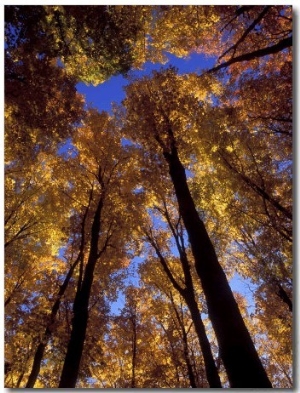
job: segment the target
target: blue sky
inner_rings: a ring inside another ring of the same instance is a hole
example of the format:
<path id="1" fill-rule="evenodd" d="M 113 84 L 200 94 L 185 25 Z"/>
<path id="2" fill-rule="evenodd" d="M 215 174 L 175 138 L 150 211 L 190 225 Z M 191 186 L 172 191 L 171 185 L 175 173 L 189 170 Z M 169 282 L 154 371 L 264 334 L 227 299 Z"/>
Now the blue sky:
<path id="1" fill-rule="evenodd" d="M 111 111 L 111 103 L 113 102 L 120 103 L 125 98 L 125 94 L 123 88 L 125 85 L 130 84 L 128 80 L 122 76 L 116 76 L 95 87 L 90 85 L 89 86 L 81 82 L 76 85 L 79 92 L 85 95 L 87 104 L 95 107 L 100 110 Z M 191 72 L 199 72 L 204 69 L 212 67 L 215 63 L 215 58 L 206 58 L 200 54 L 195 53 L 187 58 L 178 58 L 172 55 L 168 55 L 169 61 L 165 64 L 146 62 L 143 70 L 136 70 L 130 73 L 132 75 L 140 77 L 148 74 L 152 71 L 161 69 L 163 67 L 165 68 L 171 65 L 177 67 L 180 74 Z"/>

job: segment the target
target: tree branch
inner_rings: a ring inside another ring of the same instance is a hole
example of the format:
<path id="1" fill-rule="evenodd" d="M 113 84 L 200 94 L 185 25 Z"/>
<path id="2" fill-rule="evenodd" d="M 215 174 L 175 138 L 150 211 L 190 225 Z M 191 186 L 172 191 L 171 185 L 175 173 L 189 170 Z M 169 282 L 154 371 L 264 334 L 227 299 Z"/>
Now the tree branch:
<path id="1" fill-rule="evenodd" d="M 292 36 L 289 37 L 284 39 L 280 41 L 276 44 L 262 49 L 259 49 L 255 51 L 241 55 L 231 59 L 230 60 L 219 65 L 207 71 L 207 73 L 210 73 L 218 71 L 223 68 L 225 68 L 235 63 L 239 62 L 248 61 L 261 57 L 279 52 L 291 46 L 292 46 Z"/>

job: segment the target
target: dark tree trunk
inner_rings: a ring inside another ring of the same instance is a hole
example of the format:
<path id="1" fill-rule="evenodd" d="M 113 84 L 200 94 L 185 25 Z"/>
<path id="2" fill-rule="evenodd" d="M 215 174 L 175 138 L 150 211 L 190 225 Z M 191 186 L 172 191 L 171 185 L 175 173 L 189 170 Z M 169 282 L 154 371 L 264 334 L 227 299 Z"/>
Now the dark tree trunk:
<path id="1" fill-rule="evenodd" d="M 184 346 L 184 353 L 185 361 L 187 366 L 188 374 L 189 379 L 191 388 L 196 388 L 198 387 L 196 381 L 196 380 L 191 362 L 189 356 L 188 352 L 188 348 L 187 335 L 185 334 L 183 338 Z"/>
<path id="2" fill-rule="evenodd" d="M 43 359 L 44 353 L 47 344 L 46 342 L 42 341 L 44 342 L 40 342 L 35 353 L 33 365 L 26 385 L 25 388 L 33 388 L 40 371 L 40 367 L 42 359 Z M 45 341 L 50 337 L 50 334 L 47 338 L 47 336 L 45 337 Z"/>
<path id="3" fill-rule="evenodd" d="M 204 361 L 206 376 L 209 383 L 210 388 L 222 388 L 222 386 L 218 372 L 212 353 L 210 344 L 206 334 L 205 327 L 203 323 L 197 303 L 194 297 L 194 293 L 190 293 L 186 295 L 185 299 L 191 314 L 191 315 L 199 341 Z"/>
<path id="4" fill-rule="evenodd" d="M 68 345 L 60 381 L 59 388 L 75 388 L 76 383 L 78 376 L 79 370 L 85 339 L 88 320 L 88 307 L 91 289 L 93 281 L 93 275 L 96 263 L 99 257 L 98 248 L 98 244 L 100 229 L 100 219 L 103 206 L 104 195 L 102 195 L 99 200 L 98 206 L 94 216 L 91 233 L 90 252 L 83 279 L 81 288 L 78 288 L 79 293 L 77 292 L 73 307 L 74 316 L 72 322 L 72 330 L 70 339 Z"/>
<path id="5" fill-rule="evenodd" d="M 210 388 L 222 388 L 221 382 L 216 365 L 214 360 L 209 341 L 207 337 L 205 327 L 202 320 L 198 304 L 195 298 L 195 293 L 193 281 L 190 270 L 189 262 L 185 251 L 184 247 L 180 247 L 178 240 L 176 239 L 177 246 L 180 254 L 180 258 L 184 273 L 186 289 L 182 294 L 190 311 L 191 315 L 195 328 L 198 338 L 204 360 L 206 375 Z"/>
<path id="6" fill-rule="evenodd" d="M 43 340 L 39 343 L 34 357 L 34 361 L 32 367 L 26 386 L 26 388 L 33 388 L 40 371 L 40 368 L 44 353 L 47 343 L 50 338 L 52 334 L 52 328 L 54 323 L 60 306 L 60 302 L 68 286 L 73 273 L 79 262 L 82 264 L 83 260 L 84 251 L 85 235 L 85 226 L 86 220 L 93 194 L 93 190 L 91 190 L 89 198 L 89 202 L 84 214 L 81 225 L 81 240 L 80 244 L 79 253 L 76 259 L 70 268 L 65 278 L 63 283 L 60 287 L 58 295 L 56 300 L 52 308 L 50 316 L 50 320 L 45 330 L 44 336 Z"/>
<path id="7" fill-rule="evenodd" d="M 276 291 L 277 296 L 279 296 L 283 302 L 285 302 L 288 306 L 291 313 L 293 310 L 293 306 L 292 302 L 287 293 L 282 286 L 278 283 L 277 282 L 278 290 L 279 291 Z"/>
<path id="8" fill-rule="evenodd" d="M 195 266 L 200 279 L 207 303 L 208 311 L 218 341 L 220 353 L 232 388 L 272 388 L 271 384 L 259 358 L 249 333 L 245 325 L 223 270 L 218 261 L 216 254 L 205 227 L 197 212 L 187 184 L 185 170 L 179 158 L 173 137 L 171 152 L 164 151 L 164 155 L 169 167 L 170 175 L 174 186 L 180 213 L 187 231 L 192 251 L 195 261 Z M 172 131 L 168 130 L 170 136 Z"/>

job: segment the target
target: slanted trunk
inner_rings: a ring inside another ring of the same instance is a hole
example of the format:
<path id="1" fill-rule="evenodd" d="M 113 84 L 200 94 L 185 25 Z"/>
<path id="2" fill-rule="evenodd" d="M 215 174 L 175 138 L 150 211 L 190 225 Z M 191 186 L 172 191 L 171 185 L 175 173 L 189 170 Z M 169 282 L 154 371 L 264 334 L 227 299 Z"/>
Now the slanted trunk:
<path id="1" fill-rule="evenodd" d="M 206 334 L 205 327 L 202 320 L 199 308 L 197 302 L 195 298 L 195 292 L 188 259 L 184 249 L 180 249 L 180 258 L 184 272 L 185 281 L 186 289 L 183 294 L 183 296 L 189 309 L 195 328 L 198 338 L 204 360 L 206 375 L 208 381 L 211 388 L 222 388 L 221 382 L 216 365 L 214 360 L 209 341 Z"/>
<path id="2" fill-rule="evenodd" d="M 288 305 L 290 312 L 294 311 L 293 310 L 293 306 L 292 302 L 287 293 L 284 289 L 280 284 L 281 283 L 277 283 L 278 289 L 278 291 L 276 291 L 277 296 L 279 296 L 282 301 Z"/>
<path id="3" fill-rule="evenodd" d="M 40 371 L 41 361 L 42 361 L 47 343 L 45 342 L 50 336 L 49 334 L 48 336 L 44 335 L 46 336 L 44 341 L 40 342 L 35 353 L 33 365 L 26 385 L 25 388 L 33 388 Z"/>
<path id="4" fill-rule="evenodd" d="M 225 366 L 229 381 L 232 388 L 272 388 L 271 384 L 259 358 L 249 333 L 245 325 L 223 270 L 218 261 L 216 254 L 205 227 L 197 212 L 187 184 L 185 170 L 179 159 L 177 150 L 173 141 L 171 152 L 164 151 L 164 156 L 169 166 L 169 172 L 174 186 L 180 213 L 187 231 L 192 251 L 195 261 L 195 266 L 200 279 L 207 303 L 208 311 L 218 342 L 221 357 Z M 173 131 L 169 130 L 171 136 Z"/>
<path id="5" fill-rule="evenodd" d="M 81 241 L 78 255 L 76 259 L 70 268 L 65 278 L 63 283 L 60 287 L 56 300 L 51 310 L 50 319 L 45 331 L 43 339 L 39 344 L 35 353 L 34 359 L 31 371 L 25 388 L 33 388 L 40 371 L 41 364 L 47 344 L 52 334 L 53 327 L 60 305 L 61 299 L 64 295 L 66 290 L 73 275 L 75 269 L 80 261 L 81 267 L 83 263 L 84 250 L 85 236 L 85 224 L 91 201 L 92 200 L 93 190 L 90 191 L 89 201 L 88 205 L 85 211 L 81 225 Z"/>
<path id="6" fill-rule="evenodd" d="M 197 303 L 194 297 L 194 293 L 189 293 L 185 295 L 185 300 L 190 311 L 192 320 L 193 321 L 198 338 L 204 360 L 206 375 L 210 388 L 222 388 L 222 386 L 218 372 L 212 353 L 210 344 L 206 334 L 205 327 L 203 323 Z"/>
<path id="7" fill-rule="evenodd" d="M 93 281 L 93 275 L 96 263 L 99 257 L 98 252 L 98 244 L 100 229 L 100 220 L 104 196 L 101 196 L 94 217 L 92 227 L 90 248 L 90 252 L 83 279 L 81 288 L 78 288 L 73 307 L 74 316 L 72 322 L 72 330 L 70 339 L 68 345 L 60 381 L 59 388 L 75 388 L 76 383 L 78 376 L 79 370 L 85 339 L 88 320 L 88 308 L 91 289 Z"/>

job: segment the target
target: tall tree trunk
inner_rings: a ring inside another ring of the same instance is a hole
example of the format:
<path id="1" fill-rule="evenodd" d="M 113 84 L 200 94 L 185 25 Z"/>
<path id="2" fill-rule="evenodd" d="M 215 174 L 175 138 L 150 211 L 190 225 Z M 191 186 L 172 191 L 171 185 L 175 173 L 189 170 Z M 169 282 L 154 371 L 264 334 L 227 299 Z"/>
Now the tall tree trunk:
<path id="1" fill-rule="evenodd" d="M 88 307 L 91 289 L 93 281 L 93 275 L 96 263 L 99 257 L 98 248 L 98 244 L 100 229 L 100 224 L 101 212 L 103 207 L 104 197 L 104 193 L 100 197 L 93 221 L 91 233 L 90 251 L 81 287 L 76 291 L 80 291 L 76 296 L 73 307 L 74 316 L 72 322 L 72 327 L 71 336 L 68 344 L 67 351 L 62 371 L 59 388 L 75 388 L 76 383 L 78 376 L 79 370 L 85 339 L 88 320 Z"/>
<path id="2" fill-rule="evenodd" d="M 184 274 L 184 279 L 186 288 L 182 294 L 189 309 L 195 328 L 204 360 L 205 369 L 208 382 L 209 382 L 210 388 L 222 388 L 221 382 L 215 362 L 213 356 L 208 338 L 206 334 L 205 327 L 203 323 L 198 305 L 195 296 L 195 291 L 189 263 L 183 242 L 183 237 L 182 240 L 182 245 L 180 245 L 179 239 L 177 235 L 175 237 L 178 250 L 180 255 L 180 259 Z M 169 225 L 171 225 L 170 221 L 168 219 Z"/>
<path id="3" fill-rule="evenodd" d="M 35 353 L 34 359 L 31 371 L 25 388 L 33 388 L 39 373 L 41 364 L 47 344 L 52 334 L 52 327 L 55 322 L 56 316 L 58 312 L 60 306 L 60 302 L 68 286 L 73 273 L 79 262 L 80 262 L 82 266 L 84 254 L 85 234 L 85 225 L 87 216 L 90 206 L 92 199 L 93 193 L 93 189 L 91 189 L 89 197 L 89 201 L 84 213 L 81 225 L 81 238 L 78 256 L 70 268 L 65 278 L 63 283 L 60 287 L 56 300 L 51 310 L 50 319 L 45 331 L 43 339 L 39 344 Z"/>
<path id="4" fill-rule="evenodd" d="M 271 384 L 259 358 L 249 333 L 245 325 L 223 270 L 218 261 L 216 254 L 205 227 L 197 212 L 187 184 L 185 170 L 178 156 L 172 130 L 168 130 L 172 141 L 171 152 L 164 150 L 164 156 L 169 166 L 169 171 L 174 187 L 181 215 L 186 228 L 195 262 L 195 266 L 200 279 L 207 303 L 208 311 L 218 341 L 220 353 L 232 388 L 272 388 Z"/>

